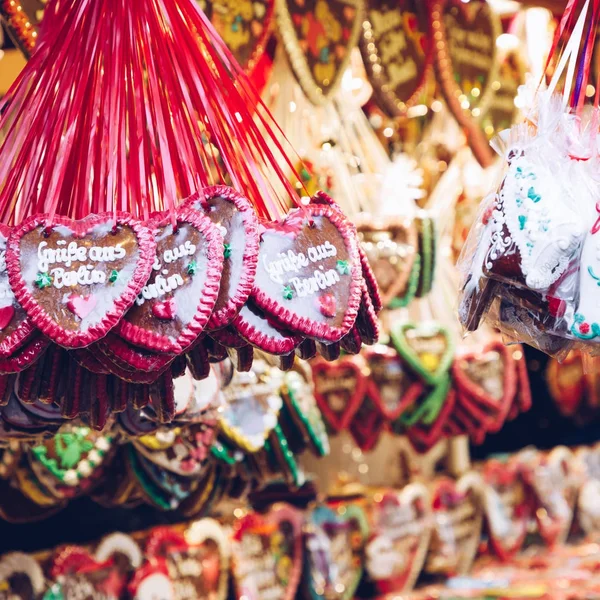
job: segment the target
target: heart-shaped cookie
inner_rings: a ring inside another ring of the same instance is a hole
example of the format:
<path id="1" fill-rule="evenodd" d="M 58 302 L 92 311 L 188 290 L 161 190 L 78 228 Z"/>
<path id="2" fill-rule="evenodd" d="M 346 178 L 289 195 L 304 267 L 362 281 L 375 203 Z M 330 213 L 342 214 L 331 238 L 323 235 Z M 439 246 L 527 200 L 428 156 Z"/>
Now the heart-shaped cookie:
<path id="1" fill-rule="evenodd" d="M 150 560 L 161 558 L 165 560 L 172 586 L 181 600 L 207 600 L 212 599 L 223 600 L 227 597 L 228 579 L 229 545 L 223 530 L 217 521 L 210 519 L 202 519 L 195 522 L 184 535 L 164 526 L 151 531 L 146 543 L 146 555 Z"/>
<path id="2" fill-rule="evenodd" d="M 370 396 L 370 388 L 367 387 L 364 398 L 358 410 L 355 414 L 348 428 L 358 448 L 365 452 L 372 451 L 379 441 L 381 433 L 388 423 L 387 419 L 383 416 L 375 405 Z"/>
<path id="3" fill-rule="evenodd" d="M 302 208 L 292 210 L 283 222 L 270 224 L 262 230 L 258 267 L 252 295 L 258 307 L 288 329 L 323 342 L 332 343 L 338 342 L 350 331 L 356 320 L 361 300 L 363 280 L 354 227 L 334 208 L 330 206 L 313 204 Z"/>
<path id="4" fill-rule="evenodd" d="M 302 571 L 302 513 L 288 506 L 273 507 L 265 516 L 255 513 L 250 513 L 234 523 L 232 555 L 234 559 L 233 568 L 237 597 L 244 597 L 250 600 L 259 600 L 266 597 L 284 600 L 291 600 L 295 598 Z"/>
<path id="5" fill-rule="evenodd" d="M 482 474 L 484 480 L 483 499 L 486 521 L 491 547 L 502 561 L 507 561 L 518 553 L 524 542 L 530 516 L 530 508 L 527 500 L 525 487 L 518 467 L 513 464 L 506 464 L 493 460 L 488 460 L 485 464 Z"/>
<path id="6" fill-rule="evenodd" d="M 63 426 L 59 432 L 51 439 L 32 445 L 29 451 L 30 464 L 33 471 L 58 497 L 69 497 L 86 490 L 98 477 L 100 469 L 104 466 L 111 455 L 110 451 L 114 445 L 116 436 L 114 432 L 99 433 L 87 427 L 69 425 Z"/>
<path id="7" fill-rule="evenodd" d="M 419 258 L 417 253 L 418 247 L 417 229 L 413 220 L 407 218 L 387 221 L 379 227 L 375 227 L 373 222 L 362 224 L 358 229 L 361 246 L 364 251 L 375 276 L 381 295 L 383 305 L 389 305 L 400 301 L 406 297 L 411 283 L 411 275 L 415 263 Z"/>
<path id="8" fill-rule="evenodd" d="M 232 53 L 239 64 L 247 73 L 251 73 L 264 53 L 267 41 L 272 32 L 272 21 L 274 10 L 274 0 L 255 0 L 249 5 L 238 5 L 228 0 L 224 3 L 211 0 L 196 0 L 211 21 L 217 32 Z"/>
<path id="9" fill-rule="evenodd" d="M 481 480 L 479 476 L 473 473 L 467 473 L 456 482 L 447 478 L 440 479 L 435 482 L 432 489 L 433 527 L 430 547 L 426 562 L 425 571 L 431 574 L 442 574 L 446 576 L 465 574 L 470 568 L 476 554 L 480 539 L 483 513 L 482 505 L 480 500 Z"/>
<path id="10" fill-rule="evenodd" d="M 252 372 L 246 373 L 236 372 L 232 381 L 223 391 L 226 403 L 219 415 L 219 421 L 222 432 L 228 440 L 247 452 L 254 453 L 262 449 L 269 434 L 276 427 L 279 412 L 282 406 L 282 400 L 279 394 L 280 380 L 274 369 L 269 368 L 263 361 L 255 361 Z"/>
<path id="11" fill-rule="evenodd" d="M 557 447 L 547 455 L 537 452 L 529 454 L 523 453 L 524 460 L 517 455 L 516 459 L 522 466 L 522 472 L 531 494 L 539 533 L 547 545 L 552 547 L 565 541 L 571 527 L 575 506 L 577 489 L 576 480 L 576 473 L 573 468 L 574 462 L 572 452 L 565 447 Z"/>
<path id="12" fill-rule="evenodd" d="M 53 341 L 68 348 L 76 348 L 86 346 L 100 339 L 114 327 L 133 303 L 150 276 L 154 259 L 155 245 L 151 232 L 140 223 L 125 213 L 102 213 L 77 221 L 57 216 L 51 221 L 47 215 L 36 215 L 27 219 L 11 233 L 8 243 L 6 257 L 10 284 L 17 300 L 29 316 L 32 323 Z"/>
<path id="13" fill-rule="evenodd" d="M 498 339 L 490 343 L 479 353 L 471 353 L 457 357 L 453 365 L 452 372 L 458 391 L 459 401 L 465 409 L 474 414 L 479 422 L 485 424 L 486 430 L 490 432 L 496 432 L 500 430 L 508 415 L 516 395 L 517 387 L 516 367 L 512 355 L 512 350 Z"/>
<path id="14" fill-rule="evenodd" d="M 312 366 L 315 398 L 323 416 L 331 429 L 335 432 L 339 432 L 347 428 L 358 410 L 364 398 L 367 382 L 364 363 L 359 356 L 354 357 L 345 357 L 333 363 L 322 361 L 316 362 Z"/>
<path id="15" fill-rule="evenodd" d="M 369 79 L 380 105 L 388 115 L 395 117 L 404 115 L 408 109 L 418 101 L 433 62 L 433 44 L 431 38 L 431 27 L 427 13 L 417 0 L 402 0 L 398 3 L 385 0 L 370 0 L 367 4 L 367 15 L 360 42 L 360 49 Z"/>
<path id="16" fill-rule="evenodd" d="M 287 437 L 295 452 L 295 444 L 298 439 L 306 440 L 309 448 L 316 456 L 325 456 L 329 454 L 330 446 L 324 421 L 315 399 L 312 384 L 312 376 L 310 371 L 305 374 L 294 371 L 290 371 L 284 375 L 284 384 L 282 390 L 282 396 L 284 403 L 280 417 L 280 422 L 287 433 Z"/>
<path id="17" fill-rule="evenodd" d="M 6 262 L 6 252 L 7 244 L 11 231 L 7 226 L 0 224 L 0 357 L 9 357 L 34 334 L 35 330 L 25 312 L 15 298 L 9 283 Z"/>
<path id="18" fill-rule="evenodd" d="M 363 573 L 363 563 L 362 556 L 368 533 L 368 524 L 365 513 L 359 506 L 352 504 L 340 504 L 335 511 L 326 506 L 318 506 L 308 513 L 305 534 L 305 554 L 303 584 L 304 595 L 311 600 L 329 599 L 342 600 L 349 600 L 353 598 Z"/>
<path id="19" fill-rule="evenodd" d="M 407 486 L 400 492 L 375 493 L 371 516 L 371 526 L 373 533 L 366 547 L 365 569 L 380 594 L 389 594 L 412 589 L 421 571 L 426 557 L 432 526 L 430 498 L 426 487 L 421 484 L 414 483 Z"/>
<path id="20" fill-rule="evenodd" d="M 280 34 L 294 72 L 306 96 L 314 104 L 323 105 L 337 88 L 350 59 L 351 49 L 357 45 L 365 13 L 365 3 L 361 0 L 347 2 L 340 0 L 276 0 L 276 16 Z"/>
<path id="21" fill-rule="evenodd" d="M 17 2 L 13 2 L 10 0 L 0 0 L 0 14 L 7 26 L 10 34 L 15 43 L 28 58 L 31 54 L 37 41 L 39 26 L 42 20 L 47 3 L 47 0 L 24 0 Z"/>
<path id="22" fill-rule="evenodd" d="M 208 327 L 214 329 L 225 327 L 231 323 L 248 298 L 252 290 L 258 262 L 258 247 L 259 243 L 258 222 L 255 210 L 247 199 L 235 190 L 227 186 L 211 186 L 203 189 L 186 200 L 184 205 L 204 212 L 208 217 L 221 231 L 224 243 L 223 250 L 224 260 L 218 297 Z"/>
<path id="23" fill-rule="evenodd" d="M 189 348 L 197 339 L 209 321 L 217 300 L 224 263 L 223 238 L 219 230 L 208 217 L 192 208 L 180 209 L 172 217 L 168 212 L 154 217 L 148 226 L 154 231 L 156 250 L 152 273 L 132 306 L 118 324 L 116 332 L 130 343 L 157 352 L 178 354 Z"/>
<path id="24" fill-rule="evenodd" d="M 493 84 L 497 74 L 496 40 L 502 30 L 499 20 L 493 9 L 486 0 L 474 0 L 468 3 L 463 3 L 459 0 L 435 0 L 431 3 L 430 12 L 433 36 L 435 40 L 435 64 L 441 89 L 450 109 L 458 122 L 466 131 L 468 141 L 477 160 L 485 167 L 490 165 L 495 155 L 489 145 L 486 135 L 481 129 L 478 120 L 494 93 Z"/>
<path id="25" fill-rule="evenodd" d="M 117 600 L 122 597 L 127 585 L 128 575 L 128 569 L 124 569 L 113 557 L 103 562 L 99 561 L 84 548 L 77 546 L 68 546 L 58 550 L 52 560 L 50 571 L 51 578 L 54 582 L 44 596 L 44 600 L 49 600 L 62 597 L 67 598 L 75 597 L 84 598 L 93 598 L 100 597 L 110 600 Z"/>
<path id="26" fill-rule="evenodd" d="M 45 587 L 45 579 L 42 569 L 36 560 L 32 557 L 26 554 L 19 552 L 15 552 L 4 555 L 0 561 L 0 588 L 3 596 L 16 600 L 35 600 L 43 594 Z"/>
<path id="27" fill-rule="evenodd" d="M 397 323 L 392 327 L 391 336 L 395 348 L 411 369 L 428 384 L 435 385 L 446 376 L 451 365 L 454 352 L 454 347 L 450 336 L 447 330 L 439 324 L 431 322 L 429 323 Z"/>
<path id="28" fill-rule="evenodd" d="M 370 375 L 367 386 L 369 396 L 386 419 L 394 422 L 407 408 L 412 406 L 424 391 L 424 384 L 408 370 L 396 351 L 391 347 L 380 344 L 366 349 L 364 355 L 370 370 Z"/>

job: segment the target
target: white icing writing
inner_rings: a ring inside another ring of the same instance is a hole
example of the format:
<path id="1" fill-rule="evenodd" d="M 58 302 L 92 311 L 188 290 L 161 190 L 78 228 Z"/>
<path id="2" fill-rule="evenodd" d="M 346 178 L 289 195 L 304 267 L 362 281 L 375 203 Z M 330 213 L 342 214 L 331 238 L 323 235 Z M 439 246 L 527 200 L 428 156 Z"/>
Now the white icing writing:
<path id="1" fill-rule="evenodd" d="M 293 272 L 298 273 L 304 268 L 308 266 L 309 262 L 316 263 L 326 259 L 337 255 L 337 248 L 327 240 L 323 244 L 313 247 L 308 247 L 306 255 L 302 252 L 296 253 L 292 250 L 277 254 L 277 260 L 269 261 L 263 256 L 264 267 L 273 282 L 283 284 L 283 274 Z"/>
<path id="2" fill-rule="evenodd" d="M 159 298 L 185 284 L 183 277 L 178 273 L 165 277 L 170 272 L 164 268 L 157 254 L 153 264 L 153 270 L 158 271 L 162 271 L 162 275 L 156 275 L 154 282 L 144 287 L 136 299 L 136 305 L 140 306 L 144 304 L 146 300 L 150 300 Z M 164 263 L 169 264 L 188 256 L 193 256 L 196 252 L 197 248 L 191 241 L 187 240 L 175 248 L 169 248 L 163 251 L 162 260 Z"/>

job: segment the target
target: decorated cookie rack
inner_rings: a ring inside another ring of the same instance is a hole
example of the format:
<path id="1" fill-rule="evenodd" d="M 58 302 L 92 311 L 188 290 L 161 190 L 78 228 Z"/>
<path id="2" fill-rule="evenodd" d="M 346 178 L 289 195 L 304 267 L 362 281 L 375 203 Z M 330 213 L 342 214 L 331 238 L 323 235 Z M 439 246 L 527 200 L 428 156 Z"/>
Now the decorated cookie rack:
<path id="1" fill-rule="evenodd" d="M 283 504 L 273 504 L 260 513 L 237 508 L 220 522 L 210 518 L 171 528 L 162 527 L 130 536 L 115 534 L 90 547 L 68 546 L 35 556 L 9 554 L 0 559 L 0 582 L 16 598 L 63 598 L 78 591 L 105 598 L 149 598 L 148 593 L 160 590 L 162 598 L 227 598 L 230 579 L 235 597 L 264 598 L 375 598 L 412 589 L 418 581 L 429 581 L 433 578 L 468 574 L 477 555 L 481 556 L 478 569 L 504 569 L 501 563 L 516 564 L 532 560 L 518 555 L 525 546 L 536 542 L 534 532 L 557 554 L 570 531 L 594 535 L 600 531 L 594 503 L 589 504 L 600 475 L 597 447 L 570 450 L 558 448 L 547 454 L 527 450 L 510 458 L 505 464 L 490 459 L 456 481 L 442 476 L 427 484 L 412 483 L 399 490 L 381 488 L 365 489 L 353 497 L 332 499 L 327 503 L 315 504 L 302 511 Z M 572 519 L 577 505 L 577 519 Z"/>
<path id="2" fill-rule="evenodd" d="M 484 201 L 463 255 L 463 280 L 460 316 L 465 328 L 472 332 L 484 317 L 502 330 L 508 338 L 530 344 L 551 355 L 564 358 L 569 350 L 576 348 L 595 355 L 599 332 L 594 302 L 597 286 L 597 203 L 600 192 L 594 174 L 597 170 L 598 152 L 595 133 L 598 127 L 598 94 L 593 105 L 584 109 L 584 92 L 590 71 L 591 52 L 587 24 L 595 25 L 598 15 L 588 2 L 575 2 L 580 14 L 576 20 L 566 12 L 557 30 L 557 41 L 563 34 L 567 39 L 562 52 L 550 55 L 558 63 L 547 90 L 522 89 L 521 100 L 528 107 L 526 121 L 507 130 L 493 144 L 505 162 L 504 176 L 497 188 Z M 561 76 L 565 83 L 561 94 L 554 94 Z M 582 187 L 573 188 L 573 179 Z"/>
<path id="3" fill-rule="evenodd" d="M 337 357 L 341 348 L 357 353 L 363 342 L 373 343 L 378 337 L 376 310 L 381 306 L 376 283 L 359 245 L 355 228 L 326 194 L 318 192 L 302 201 L 279 164 L 291 164 L 285 153 L 292 151 L 242 71 L 205 16 L 192 1 L 161 0 L 160 7 L 145 1 L 141 11 L 120 0 L 51 2 L 37 52 L 7 96 L 7 105 L 0 126 L 8 130 L 0 152 L 0 210 L 3 221 L 14 225 L 1 229 L 0 241 L 3 247 L 0 352 L 3 397 L 0 404 L 7 404 L 16 376 L 26 389 L 20 399 L 59 408 L 65 419 L 85 414 L 92 428 L 102 430 L 110 416 L 132 405 L 138 410 L 149 405 L 160 422 L 174 419 L 173 381 L 188 367 L 197 380 L 207 376 L 210 362 L 232 355 L 239 370 L 250 369 L 254 348 L 278 356 L 282 369 L 292 368 L 295 355 Z M 29 160 L 61 144 L 60 162 Z M 112 14 L 125 29 L 95 28 L 95 18 L 108 24 Z M 35 102 L 28 92 L 33 81 L 42 89 Z M 150 114 L 147 123 L 131 118 L 135 114 Z M 125 153 L 141 139 L 136 157 Z M 116 82 L 132 81 L 137 93 Z M 162 26 L 163 16 L 172 22 L 167 34 Z M 107 42 L 87 46 L 89 36 Z M 81 151 L 83 140 L 89 140 L 90 154 Z M 90 86 L 94 94 L 70 93 Z M 169 46 L 177 61 L 167 61 Z M 66 109 L 54 97 L 55 93 L 66 102 Z M 64 140 L 58 132 L 70 131 Z"/>
<path id="4" fill-rule="evenodd" d="M 147 409 L 136 410 L 131 406 L 110 421 L 101 433 L 80 422 L 63 420 L 58 407 L 50 407 L 37 401 L 27 404 L 20 400 L 17 386 L 1 418 L 9 441 L 0 451 L 0 486 L 7 501 L 0 503 L 0 515 L 10 521 L 24 521 L 42 518 L 63 508 L 74 498 L 87 494 L 103 506 L 133 506 L 144 502 L 162 510 L 176 510 L 189 517 L 204 513 L 226 496 L 240 498 L 274 480 L 281 480 L 294 490 L 305 482 L 304 474 L 296 457 L 308 448 L 317 458 L 329 452 L 328 436 L 313 395 L 309 368 L 305 363 L 286 374 L 257 359 L 248 373 L 236 373 L 227 360 L 212 368 L 208 377 L 198 383 L 188 371 L 176 380 L 176 417 L 170 425 L 161 425 Z"/>

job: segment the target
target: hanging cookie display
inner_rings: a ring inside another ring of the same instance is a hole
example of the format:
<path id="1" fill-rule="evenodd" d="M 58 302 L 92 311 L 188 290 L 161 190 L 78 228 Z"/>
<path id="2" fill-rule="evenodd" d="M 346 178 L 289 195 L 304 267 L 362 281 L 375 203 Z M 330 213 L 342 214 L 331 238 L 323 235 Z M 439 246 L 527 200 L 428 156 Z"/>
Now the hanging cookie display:
<path id="1" fill-rule="evenodd" d="M 478 121 L 494 94 L 493 83 L 496 79 L 497 70 L 496 39 L 502 30 L 499 20 L 487 0 L 476 0 L 466 3 L 456 0 L 433 0 L 430 11 L 433 37 L 436 41 L 434 54 L 439 83 L 445 99 L 455 118 L 465 131 L 467 139 L 477 160 L 485 167 L 491 164 L 494 154 Z"/>
<path id="2" fill-rule="evenodd" d="M 365 5 L 363 0 L 276 0 L 277 25 L 293 70 L 305 94 L 311 102 L 318 105 L 325 104 L 337 88 L 350 59 L 350 52 L 358 42 L 365 14 Z"/>
<path id="3" fill-rule="evenodd" d="M 430 31 L 431 25 L 426 11 L 418 0 L 400 0 L 400 2 L 390 2 L 386 0 L 369 0 L 367 4 L 367 11 L 360 42 L 360 48 L 367 74 L 381 108 L 391 117 L 400 116 L 406 113 L 407 109 L 417 103 L 430 72 L 433 60 L 433 45 Z"/>
<path id="4" fill-rule="evenodd" d="M 241 67 L 250 74 L 265 51 L 266 44 L 272 32 L 272 24 L 274 9 L 274 0 L 262 0 L 250 2 L 238 2 L 231 0 L 197 0 L 198 4 L 211 21 L 217 32 L 229 49 Z"/>

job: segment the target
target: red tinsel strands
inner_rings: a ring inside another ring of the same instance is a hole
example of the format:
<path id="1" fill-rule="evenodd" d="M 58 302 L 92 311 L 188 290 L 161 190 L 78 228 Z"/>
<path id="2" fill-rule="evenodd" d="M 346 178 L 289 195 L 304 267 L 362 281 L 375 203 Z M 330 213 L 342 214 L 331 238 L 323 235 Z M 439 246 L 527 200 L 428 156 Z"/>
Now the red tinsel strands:
<path id="1" fill-rule="evenodd" d="M 231 184 L 249 197 L 260 217 L 273 221 L 285 215 L 290 203 L 303 206 L 282 165 L 292 165 L 279 129 L 246 76 L 193 0 L 143 0 L 134 4 L 125 0 L 56 0 L 48 6 L 53 17 L 44 23 L 38 50 L 9 93 L 0 128 L 9 133 L 0 147 L 0 217 L 6 224 L 15 224 L 34 211 L 81 219 L 89 213 L 126 211 L 145 219 L 156 210 L 174 211 L 179 200 L 208 185 Z"/>

